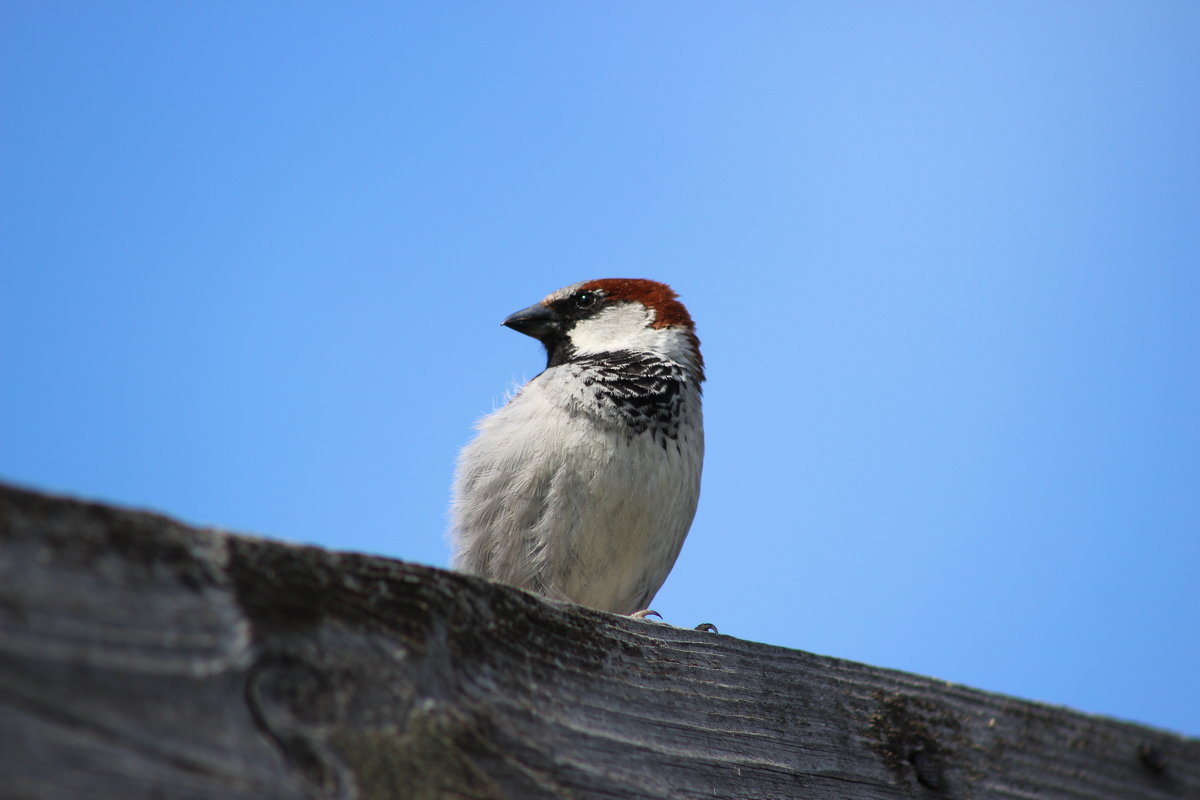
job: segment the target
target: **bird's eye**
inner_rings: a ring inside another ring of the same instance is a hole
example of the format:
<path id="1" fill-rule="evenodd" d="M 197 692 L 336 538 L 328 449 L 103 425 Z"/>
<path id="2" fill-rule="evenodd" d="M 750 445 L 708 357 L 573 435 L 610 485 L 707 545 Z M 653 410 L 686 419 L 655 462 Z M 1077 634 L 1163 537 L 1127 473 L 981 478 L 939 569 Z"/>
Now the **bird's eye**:
<path id="1" fill-rule="evenodd" d="M 594 292 L 588 291 L 578 293 L 575 297 L 575 304 L 578 309 L 586 309 L 591 307 L 597 302 L 597 296 Z"/>

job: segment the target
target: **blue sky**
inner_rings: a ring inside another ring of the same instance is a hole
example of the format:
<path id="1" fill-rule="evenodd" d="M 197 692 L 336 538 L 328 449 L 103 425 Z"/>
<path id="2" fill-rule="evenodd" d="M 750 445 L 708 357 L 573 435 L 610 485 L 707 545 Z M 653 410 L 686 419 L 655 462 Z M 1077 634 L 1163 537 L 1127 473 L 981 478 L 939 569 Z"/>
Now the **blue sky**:
<path id="1" fill-rule="evenodd" d="M 1182 2 L 764 3 L 62 3 L 40 0 L 0 6 L 0 480 L 166 512 L 190 522 L 445 566 L 445 512 L 454 458 L 476 419 L 544 365 L 539 345 L 497 323 L 557 287 L 591 277 L 652 277 L 675 285 L 697 320 L 709 369 L 706 399 L 708 450 L 701 506 L 683 555 L 654 605 L 673 624 L 717 623 L 722 633 L 936 676 L 948 680 L 1200 735 L 1200 219 L 1200 5 Z"/>

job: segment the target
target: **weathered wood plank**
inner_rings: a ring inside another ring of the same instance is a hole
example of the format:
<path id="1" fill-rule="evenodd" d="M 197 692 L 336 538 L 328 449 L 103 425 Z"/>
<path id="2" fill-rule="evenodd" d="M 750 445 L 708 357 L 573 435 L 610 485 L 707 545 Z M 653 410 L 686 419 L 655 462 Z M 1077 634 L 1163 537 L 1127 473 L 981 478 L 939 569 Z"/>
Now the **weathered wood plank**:
<path id="1" fill-rule="evenodd" d="M 1200 798 L 1200 740 L 825 657 L 546 602 L 516 590 L 413 564 L 187 528 L 162 517 L 0 487 L 0 796 L 7 798 L 794 798 L 1065 798 L 1117 800 Z"/>

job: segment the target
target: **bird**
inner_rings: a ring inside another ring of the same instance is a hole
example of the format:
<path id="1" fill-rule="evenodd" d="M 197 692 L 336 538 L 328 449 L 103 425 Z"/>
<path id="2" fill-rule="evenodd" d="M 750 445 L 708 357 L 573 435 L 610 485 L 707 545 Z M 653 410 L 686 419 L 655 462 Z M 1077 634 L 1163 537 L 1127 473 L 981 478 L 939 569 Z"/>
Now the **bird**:
<path id="1" fill-rule="evenodd" d="M 706 372 L 692 318 L 671 286 L 647 279 L 609 278 L 574 283 L 503 319 L 502 325 L 541 341 L 547 354 L 546 368 L 517 391 L 505 404 L 479 421 L 475 437 L 461 450 L 455 472 L 450 513 L 451 564 L 456 570 L 509 584 L 545 597 L 622 615 L 644 616 L 675 563 L 695 515 L 700 493 L 704 440 L 701 397 Z"/>

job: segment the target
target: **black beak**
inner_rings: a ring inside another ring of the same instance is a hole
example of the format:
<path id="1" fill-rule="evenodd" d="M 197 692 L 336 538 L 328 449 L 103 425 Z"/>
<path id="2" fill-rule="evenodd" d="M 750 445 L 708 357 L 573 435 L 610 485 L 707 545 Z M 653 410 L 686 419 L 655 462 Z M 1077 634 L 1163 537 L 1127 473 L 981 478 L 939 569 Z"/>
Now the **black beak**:
<path id="1" fill-rule="evenodd" d="M 561 319 L 558 313 L 543 304 L 539 303 L 510 315 L 501 324 L 537 339 L 542 340 L 558 331 Z"/>

